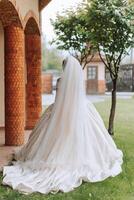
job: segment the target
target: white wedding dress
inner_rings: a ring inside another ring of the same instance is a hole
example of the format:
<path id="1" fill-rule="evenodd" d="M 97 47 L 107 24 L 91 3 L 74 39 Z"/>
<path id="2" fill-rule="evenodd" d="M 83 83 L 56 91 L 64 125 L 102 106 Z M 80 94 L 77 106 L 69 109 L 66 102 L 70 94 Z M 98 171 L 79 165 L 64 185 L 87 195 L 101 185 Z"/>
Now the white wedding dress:
<path id="1" fill-rule="evenodd" d="M 82 68 L 76 59 L 70 56 L 66 61 L 65 69 L 60 80 L 56 100 L 54 104 L 48 108 L 48 111 L 44 113 L 32 132 L 26 145 L 19 151 L 15 155 L 16 161 L 14 161 L 12 166 L 5 166 L 3 169 L 3 184 L 11 186 L 14 189 L 26 194 L 29 194 L 35 192 L 39 192 L 45 194 L 50 193 L 57 193 L 58 191 L 67 192 L 71 191 L 82 184 L 82 180 L 88 182 L 95 182 L 102 181 L 109 177 L 118 175 L 122 170 L 121 165 L 123 161 L 123 156 L 122 151 L 117 148 L 112 138 L 107 131 L 100 116 L 91 102 L 86 98 Z"/>

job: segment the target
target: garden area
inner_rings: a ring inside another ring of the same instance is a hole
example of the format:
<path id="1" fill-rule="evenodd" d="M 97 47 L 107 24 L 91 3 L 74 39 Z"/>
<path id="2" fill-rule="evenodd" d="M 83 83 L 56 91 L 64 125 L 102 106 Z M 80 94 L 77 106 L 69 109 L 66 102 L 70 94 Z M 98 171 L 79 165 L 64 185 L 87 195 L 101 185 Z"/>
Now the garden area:
<path id="1" fill-rule="evenodd" d="M 134 98 L 125 100 L 121 99 L 117 100 L 117 107 L 115 121 L 115 132 L 114 139 L 118 147 L 123 151 L 124 155 L 123 172 L 119 175 L 117 177 L 111 178 L 99 183 L 84 183 L 79 187 L 73 191 L 69 193 L 59 193 L 55 195 L 51 194 L 47 195 L 37 194 L 28 195 L 24 195 L 7 187 L 0 185 L 0 200 L 64 200 L 120 200 L 133 200 L 134 198 L 134 147 L 133 149 L 134 139 Z M 110 101 L 108 100 L 103 102 L 95 104 L 97 109 L 100 113 L 104 120 L 107 127 L 110 105 Z M 2 182 L 2 173 L 0 176 Z"/>
<path id="2" fill-rule="evenodd" d="M 130 87 L 133 97 L 124 98 L 118 98 L 118 84 L 121 74 L 123 60 L 130 52 L 134 53 L 134 2 L 121 0 L 89 0 L 81 2 L 74 10 L 74 7 L 63 10 L 62 14 L 57 13 L 56 18 L 51 20 L 51 24 L 55 33 L 55 38 L 50 42 L 50 46 L 54 45 L 58 50 L 45 47 L 45 43 L 43 43 L 42 58 L 42 70 L 52 70 L 54 64 L 56 69 L 63 71 L 64 78 L 58 79 L 63 81 L 63 87 L 56 87 L 56 93 L 59 89 L 59 98 L 54 117 L 49 116 L 46 122 L 44 116 L 43 126 L 39 129 L 34 129 L 36 123 L 40 117 L 42 106 L 41 97 L 41 40 L 39 30 L 35 30 L 35 38 L 32 30 L 34 23 L 32 18 L 32 23 L 29 29 L 24 31 L 27 35 L 29 47 L 26 43 L 28 51 L 26 56 L 27 62 L 27 70 L 26 83 L 23 82 L 24 74 L 22 71 L 20 75 L 23 84 L 18 87 L 19 79 L 14 79 L 9 75 L 12 68 L 12 75 L 19 77 L 16 70 L 23 71 L 23 66 L 20 62 L 25 59 L 24 55 L 17 54 L 24 45 L 19 45 L 18 41 L 14 44 L 14 31 L 8 39 L 9 44 L 4 46 L 10 47 L 10 38 L 14 45 L 13 53 L 7 48 L 5 58 L 10 58 L 11 60 L 5 60 L 8 64 L 12 63 L 12 65 L 3 65 L 3 70 L 10 72 L 5 79 L 7 84 L 9 79 L 13 81 L 6 85 L 6 96 L 5 101 L 5 117 L 6 121 L 3 127 L 5 127 L 5 146 L 21 146 L 24 142 L 23 138 L 20 133 L 24 136 L 25 129 L 30 130 L 36 130 L 33 135 L 37 137 L 31 139 L 35 145 L 33 149 L 30 142 L 29 148 L 25 155 L 24 161 L 31 161 L 33 154 L 38 167 L 38 161 L 47 160 L 51 152 L 54 153 L 54 159 L 61 158 L 56 162 L 59 168 L 62 158 L 66 159 L 65 166 L 71 160 L 73 164 L 76 164 L 75 171 L 78 166 L 75 161 L 76 153 L 79 155 L 83 152 L 82 156 L 78 157 L 78 161 L 84 160 L 87 161 L 88 157 L 85 152 L 92 152 L 89 147 L 93 147 L 95 158 L 97 154 L 97 147 L 99 139 L 98 122 L 95 129 L 86 129 L 87 131 L 80 129 L 81 125 L 80 120 L 86 119 L 84 103 L 86 98 L 84 94 L 84 87 L 81 87 L 85 80 L 86 86 L 86 90 L 89 82 L 90 90 L 95 87 L 95 93 L 91 92 L 90 95 L 97 94 L 97 88 L 104 86 L 104 92 L 98 90 L 99 96 L 104 95 L 107 90 L 105 83 L 106 78 L 105 73 L 107 71 L 111 83 L 110 94 L 107 98 L 102 101 L 94 103 L 95 106 L 103 119 L 108 131 L 107 133 L 113 138 L 118 147 L 123 153 L 123 158 L 122 173 L 115 177 L 110 177 L 103 181 L 94 183 L 85 182 L 80 186 L 70 192 L 59 192 L 56 194 L 47 194 L 47 192 L 39 193 L 34 193 L 36 191 L 47 191 L 42 184 L 46 181 L 46 187 L 49 187 L 49 179 L 44 177 L 40 167 L 37 176 L 28 176 L 29 174 L 23 178 L 28 180 L 27 182 L 23 181 L 21 176 L 16 172 L 16 168 L 11 174 L 15 179 L 13 189 L 11 187 L 2 185 L 3 175 L 0 171 L 0 200 L 134 200 L 134 101 L 134 57 L 130 54 L 131 60 L 125 66 L 131 67 L 131 74 L 125 74 L 127 82 L 130 77 L 131 79 Z M 63 167 L 58 172 L 56 177 L 53 169 L 46 173 L 48 177 L 53 175 L 51 180 L 50 185 L 58 181 L 63 184 L 70 185 L 73 178 L 71 170 L 70 182 L 66 179 L 61 180 L 64 176 L 61 172 Z M 17 186 L 24 187 L 23 191 L 30 191 L 29 194 L 23 194 L 16 190 L 17 178 L 23 182 Z M 92 133 L 93 137 L 97 132 L 97 143 L 95 143 L 95 137 L 89 139 L 89 144 L 86 145 L 86 133 Z M 105 148 L 105 143 L 100 143 L 99 150 L 98 159 L 101 164 L 101 155 L 103 158 L 103 145 Z M 79 139 L 78 133 L 84 133 L 84 144 L 81 139 L 79 141 L 80 146 L 77 146 L 77 137 L 75 138 L 75 131 Z M 93 166 L 89 172 L 93 171 L 97 174 L 95 163 L 90 156 L 88 165 L 92 164 Z M 71 55 L 71 63 L 68 56 L 67 59 L 58 58 L 57 50 L 61 52 L 66 56 Z M 66 141 L 66 137 L 68 133 L 73 135 L 72 146 L 70 145 L 71 140 Z M 100 71 L 100 74 L 104 76 L 99 78 L 99 70 L 96 64 L 101 62 L 103 66 Z M 88 80 L 80 79 L 85 72 L 86 69 Z M 23 31 L 19 31 L 20 36 L 15 26 L 15 33 L 20 37 Z M 35 150 L 30 158 L 29 151 L 34 149 Z M 42 186 L 43 190 L 37 190 L 38 184 Z M 95 122 L 87 119 L 86 122 L 91 124 Z M 105 150 L 105 155 L 110 157 L 110 153 Z M 88 151 L 82 151 L 81 144 L 83 144 L 83 150 L 86 147 Z M 25 95 L 23 89 L 26 85 L 27 92 Z M 42 2 L 37 9 L 42 10 Z M 72 62 L 72 67 L 78 66 L 77 70 L 70 67 Z M 73 122 L 73 114 L 78 112 L 75 117 Z M 30 162 L 31 171 L 33 174 L 33 168 Z M 33 49 L 31 49 L 31 44 L 35 44 Z M 55 190 L 55 184 L 50 191 Z M 86 176 L 78 173 L 79 177 Z M 100 59 L 94 62 L 92 60 L 98 58 Z M 41 162 L 41 167 L 46 165 L 46 161 L 44 165 Z M 25 115 L 27 119 L 24 126 Z M 69 152 L 66 157 L 64 152 Z M 15 91 L 16 96 L 9 94 L 14 94 L 13 91 Z M 49 123 L 52 124 L 49 131 Z M 69 174 L 65 171 L 65 177 Z M 75 153 L 73 158 L 73 147 Z M 9 107 L 12 102 L 12 109 Z M 11 62 L 15 57 L 15 62 Z M 60 175 L 61 179 L 56 179 Z M 31 183 L 31 188 L 27 185 Z M 74 146 L 79 147 L 75 150 Z M 21 117 L 19 115 L 19 107 L 20 111 Z M 20 129 L 17 130 L 17 124 Z M 33 193 L 30 193 L 34 187 Z M 101 130 L 103 135 L 104 129 Z M 38 158 L 36 161 L 36 153 Z M 25 106 L 25 99 L 26 101 L 26 109 Z M 29 40 L 29 33 L 31 35 Z M 22 163 L 20 167 L 22 170 Z M 23 96 L 21 101 L 21 95 Z M 61 140 L 57 140 L 61 137 Z"/>

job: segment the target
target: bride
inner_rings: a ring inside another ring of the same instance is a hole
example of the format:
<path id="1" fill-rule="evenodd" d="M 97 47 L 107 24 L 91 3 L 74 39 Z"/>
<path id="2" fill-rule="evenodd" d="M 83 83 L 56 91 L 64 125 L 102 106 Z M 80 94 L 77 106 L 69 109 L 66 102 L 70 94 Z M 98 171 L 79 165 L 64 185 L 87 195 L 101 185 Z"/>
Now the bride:
<path id="1" fill-rule="evenodd" d="M 11 186 L 14 189 L 26 194 L 29 194 L 35 192 L 39 192 L 45 194 L 50 193 L 57 193 L 58 191 L 67 192 L 71 191 L 82 184 L 82 181 L 91 182 L 95 182 L 102 181 L 109 177 L 113 177 L 119 174 L 122 170 L 121 166 L 123 161 L 122 157 L 123 157 L 122 151 L 119 150 L 111 137 L 108 133 L 100 116 L 91 102 L 87 98 L 85 92 L 83 74 L 82 68 L 77 60 L 73 57 L 69 56 L 64 63 L 64 70 L 61 78 L 58 84 L 58 88 L 55 103 L 49 107 L 47 111 L 42 116 L 32 132 L 28 141 L 21 150 L 15 152 L 15 161 L 12 161 L 12 166 L 4 166 L 3 171 L 4 178 L 3 179 L 3 184 Z"/>

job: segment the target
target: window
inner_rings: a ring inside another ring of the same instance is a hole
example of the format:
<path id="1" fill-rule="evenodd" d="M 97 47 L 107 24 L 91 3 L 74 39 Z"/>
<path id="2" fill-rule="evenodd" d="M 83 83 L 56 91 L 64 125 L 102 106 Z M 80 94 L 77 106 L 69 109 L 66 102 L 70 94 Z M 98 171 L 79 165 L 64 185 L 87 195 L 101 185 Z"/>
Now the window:
<path id="1" fill-rule="evenodd" d="M 90 80 L 97 79 L 97 67 L 95 66 L 89 66 L 87 69 L 87 79 Z"/>

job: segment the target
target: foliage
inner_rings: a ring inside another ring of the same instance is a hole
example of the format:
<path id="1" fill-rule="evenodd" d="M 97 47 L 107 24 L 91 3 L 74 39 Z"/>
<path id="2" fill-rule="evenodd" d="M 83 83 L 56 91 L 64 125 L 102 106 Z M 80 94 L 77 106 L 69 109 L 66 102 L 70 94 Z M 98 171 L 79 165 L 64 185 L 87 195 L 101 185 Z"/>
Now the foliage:
<path id="1" fill-rule="evenodd" d="M 48 48 L 48 46 L 46 42 L 44 40 L 42 50 L 42 69 L 44 70 L 48 70 L 55 69 L 59 71 L 61 70 L 62 66 L 62 59 L 57 49 L 55 48 Z"/>
<path id="2" fill-rule="evenodd" d="M 53 26 L 57 37 L 51 42 L 56 44 L 58 48 L 63 50 L 63 49 L 67 51 L 76 58 L 77 58 L 80 63 L 86 65 L 92 58 L 95 50 L 90 42 L 90 33 L 88 29 L 84 26 L 85 22 L 85 15 L 83 15 L 83 11 L 80 6 L 79 8 L 78 6 L 77 10 L 69 9 L 65 11 L 64 11 L 63 15 L 57 15 L 57 17 L 55 21 L 51 21 Z"/>
<path id="3" fill-rule="evenodd" d="M 114 133 L 114 122 L 116 106 L 116 97 L 117 83 L 120 66 L 121 61 L 126 54 L 128 49 L 134 46 L 134 10 L 132 6 L 127 1 L 123 0 L 88 0 L 88 2 L 85 6 L 85 13 L 86 17 L 85 18 L 87 22 L 86 25 L 87 29 L 89 29 L 91 33 L 90 36 L 92 43 L 98 51 L 101 59 L 105 65 L 109 72 L 111 77 L 113 86 L 112 89 L 112 100 L 108 131 L 112 136 Z"/>
<path id="4" fill-rule="evenodd" d="M 91 32 L 91 40 L 98 50 L 100 54 L 100 56 L 106 67 L 109 70 L 112 80 L 118 78 L 118 74 L 121 60 L 122 60 L 123 56 L 127 54 L 127 50 L 134 45 L 134 26 L 133 22 L 134 18 L 134 13 L 132 9 L 128 4 L 126 1 L 120 0 L 92 0 L 86 5 L 87 17 L 87 28 L 89 28 Z M 103 52 L 105 56 L 105 59 L 103 59 L 101 52 Z"/>
<path id="5" fill-rule="evenodd" d="M 0 200 L 133 200 L 134 196 L 134 161 L 133 163 L 134 157 L 134 150 L 133 146 L 134 136 L 134 125 L 133 121 L 134 117 L 133 107 L 134 103 L 134 99 L 130 99 L 128 100 L 119 100 L 117 103 L 117 112 L 115 124 L 116 128 L 116 134 L 115 139 L 118 146 L 120 148 L 123 150 L 124 156 L 123 173 L 116 177 L 108 179 L 99 183 L 83 183 L 80 187 L 69 193 L 59 193 L 55 195 L 40 195 L 42 194 L 23 195 L 15 191 L 8 187 L 4 186 L 0 186 Z M 106 125 L 108 122 L 108 116 L 110 105 L 110 101 L 106 101 L 96 104 L 97 108 L 105 121 Z M 2 175 L 0 181 L 0 183 L 2 179 Z"/>
<path id="6" fill-rule="evenodd" d="M 134 0 L 129 0 L 129 4 L 134 5 Z"/>

